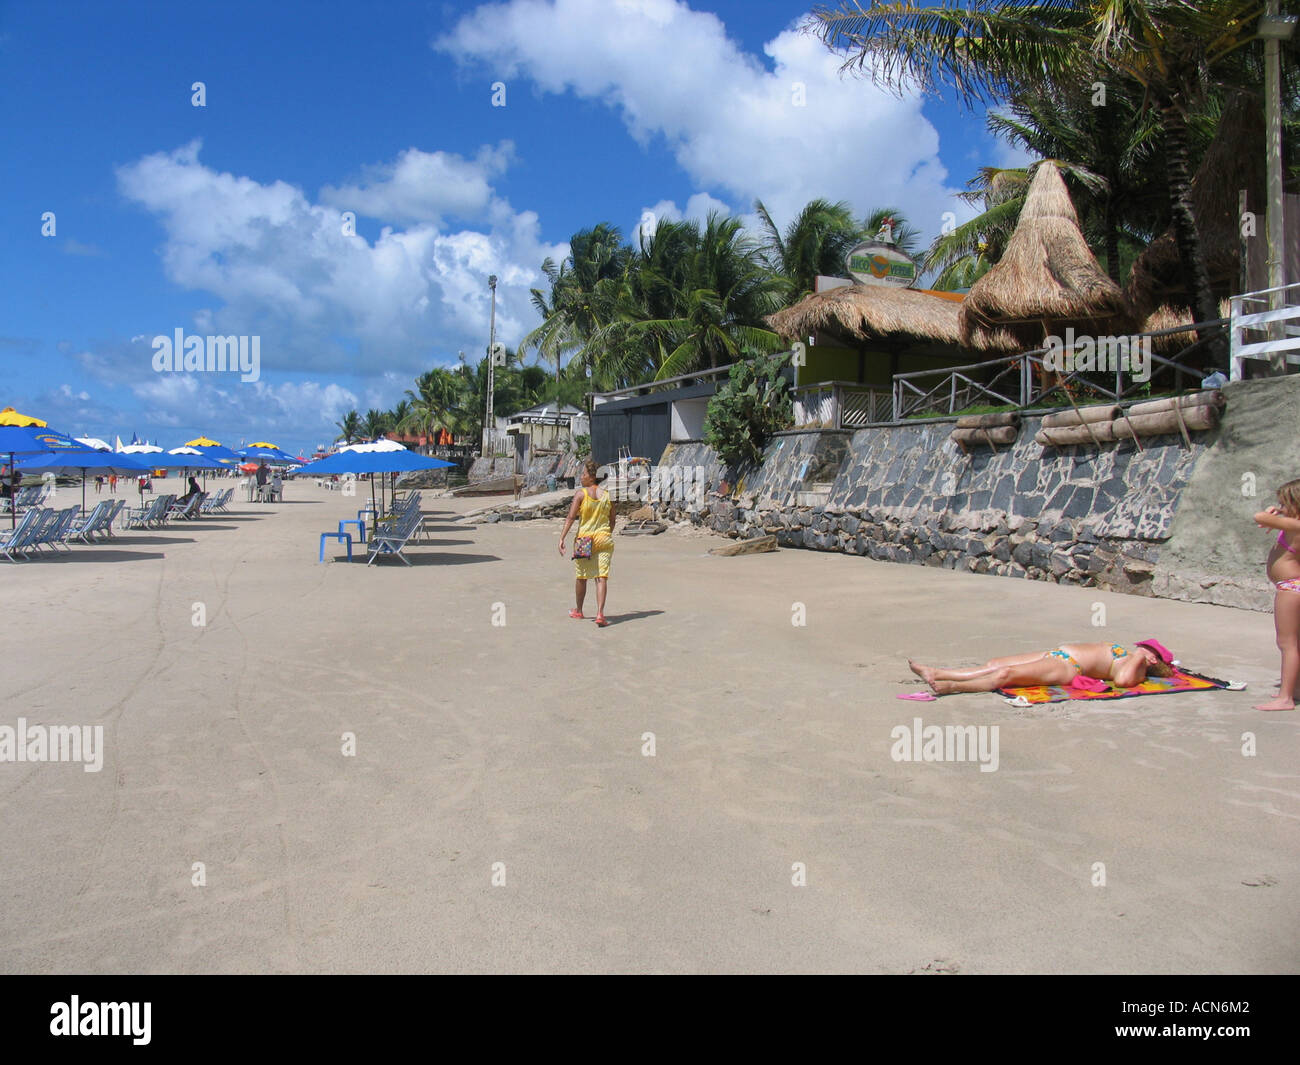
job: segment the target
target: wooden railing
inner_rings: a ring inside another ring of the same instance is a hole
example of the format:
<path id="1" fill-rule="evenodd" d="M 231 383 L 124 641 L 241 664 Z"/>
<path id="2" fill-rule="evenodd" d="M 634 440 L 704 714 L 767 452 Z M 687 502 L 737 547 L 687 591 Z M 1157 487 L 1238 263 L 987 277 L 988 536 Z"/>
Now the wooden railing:
<path id="1" fill-rule="evenodd" d="M 1048 398 L 1059 392 L 1062 401 L 1080 385 L 1115 402 L 1146 392 L 1158 376 L 1171 392 L 1199 385 L 1203 377 L 1202 368 L 1190 360 L 1204 342 L 1198 339 L 1181 350 L 1173 359 L 1150 351 L 1150 377 L 1139 381 L 1121 364 L 1105 369 L 1106 384 L 1096 369 L 1067 371 L 1044 361 L 1050 349 L 1042 348 L 979 363 L 894 375 L 891 418 L 896 422 L 912 416 L 946 417 L 975 405 L 984 405 L 1026 408 L 1044 404 Z M 1221 319 L 1136 335 L 1128 339 L 1138 341 L 1199 330 L 1222 330 L 1230 320 Z M 1080 338 L 1075 347 L 1091 338 Z M 1113 388 L 1108 385 L 1113 371 Z M 1063 349 L 1061 355 L 1074 353 Z"/>

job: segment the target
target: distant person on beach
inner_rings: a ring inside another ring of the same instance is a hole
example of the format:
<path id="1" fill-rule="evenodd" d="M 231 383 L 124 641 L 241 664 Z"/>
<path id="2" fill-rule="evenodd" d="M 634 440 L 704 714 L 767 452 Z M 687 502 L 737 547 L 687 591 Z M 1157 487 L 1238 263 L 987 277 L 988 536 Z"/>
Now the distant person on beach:
<path id="1" fill-rule="evenodd" d="M 109 486 L 111 494 L 116 494 L 117 480 L 117 475 L 114 473 L 109 475 Z"/>
<path id="2" fill-rule="evenodd" d="M 610 493 L 597 487 L 598 465 L 590 459 L 584 465 L 581 477 L 581 486 L 575 493 L 560 539 L 559 552 L 563 556 L 568 532 L 576 519 L 580 523 L 574 540 L 575 584 L 576 607 L 568 613 L 571 618 L 584 619 L 583 609 L 588 581 L 595 580 L 597 604 L 596 625 L 603 627 L 608 624 L 604 614 L 610 565 L 612 558 L 615 521 Z M 579 556 L 579 547 L 584 541 L 589 548 L 588 557 Z"/>
<path id="3" fill-rule="evenodd" d="M 3 481 L 0 485 L 0 497 L 11 499 L 16 497 L 21 486 L 22 475 L 15 465 L 5 473 Z"/>
<path id="4" fill-rule="evenodd" d="M 973 669 L 952 669 L 922 666 L 909 659 L 908 666 L 938 694 L 993 691 L 999 688 L 1050 685 L 1068 686 L 1079 677 L 1110 682 L 1117 687 L 1127 688 L 1139 685 L 1150 675 L 1171 677 L 1173 655 L 1155 639 L 1137 642 L 1132 652 L 1117 644 L 1094 643 L 1062 645 L 1056 649 L 993 659 Z"/>
<path id="5" fill-rule="evenodd" d="M 1261 527 L 1279 530 L 1267 560 L 1267 575 L 1275 590 L 1274 614 L 1277 646 L 1281 654 L 1281 675 L 1279 691 L 1275 699 L 1256 706 L 1257 710 L 1294 710 L 1297 688 L 1300 683 L 1300 480 L 1291 480 L 1277 490 L 1278 505 L 1256 514 L 1254 519 Z"/>
<path id="6" fill-rule="evenodd" d="M 101 494 L 104 486 L 104 479 L 103 475 L 97 475 L 95 479 L 95 491 L 96 495 Z"/>

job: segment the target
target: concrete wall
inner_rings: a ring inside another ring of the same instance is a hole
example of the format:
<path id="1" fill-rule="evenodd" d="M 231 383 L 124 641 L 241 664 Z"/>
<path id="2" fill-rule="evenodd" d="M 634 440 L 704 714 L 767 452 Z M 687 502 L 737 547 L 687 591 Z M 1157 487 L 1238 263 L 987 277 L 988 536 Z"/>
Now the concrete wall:
<path id="1" fill-rule="evenodd" d="M 966 454 L 948 439 L 951 421 L 842 432 L 785 433 L 771 441 L 760 469 L 740 471 L 724 497 L 715 491 L 730 475 L 705 444 L 669 445 L 661 463 L 703 467 L 709 490 L 702 502 L 660 506 L 668 518 L 686 517 L 736 537 L 773 531 L 783 544 L 866 555 L 875 558 L 1267 610 L 1273 594 L 1261 573 L 1269 538 L 1250 521 L 1251 513 L 1273 502 L 1275 486 L 1300 474 L 1300 451 L 1292 441 L 1300 416 L 1300 377 L 1272 381 L 1244 382 L 1224 388 L 1229 402 L 1219 430 L 1192 434 L 1190 449 L 1178 435 L 1094 447 L 1043 448 L 1032 441 L 1040 419 L 1026 418 L 1016 444 L 995 451 L 983 447 Z"/>
<path id="2" fill-rule="evenodd" d="M 701 440 L 704 433 L 704 423 L 709 402 L 708 396 L 672 402 L 671 406 L 670 440 L 675 441 Z"/>

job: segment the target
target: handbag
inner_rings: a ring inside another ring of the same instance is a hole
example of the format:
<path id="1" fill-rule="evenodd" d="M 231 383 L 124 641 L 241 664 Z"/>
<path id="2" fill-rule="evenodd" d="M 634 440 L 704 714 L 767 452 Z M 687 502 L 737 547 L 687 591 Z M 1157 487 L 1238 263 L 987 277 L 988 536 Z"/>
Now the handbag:
<path id="1" fill-rule="evenodd" d="M 580 536 L 575 538 L 573 553 L 572 557 L 576 559 L 583 558 L 591 558 L 592 554 L 593 537 L 587 536 Z"/>

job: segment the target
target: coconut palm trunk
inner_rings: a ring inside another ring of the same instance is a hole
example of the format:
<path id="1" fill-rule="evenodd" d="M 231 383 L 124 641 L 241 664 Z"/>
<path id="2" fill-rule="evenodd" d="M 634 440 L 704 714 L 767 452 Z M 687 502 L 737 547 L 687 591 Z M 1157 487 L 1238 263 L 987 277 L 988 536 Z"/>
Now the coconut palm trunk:
<path id="1" fill-rule="evenodd" d="M 1169 188 L 1172 227 L 1182 270 L 1183 283 L 1191 306 L 1195 307 L 1197 320 L 1201 322 L 1215 321 L 1219 316 L 1218 306 L 1213 294 L 1204 260 L 1198 251 L 1200 244 L 1191 201 L 1191 169 L 1186 121 L 1177 105 L 1166 99 L 1159 103 L 1165 137 L 1165 164 Z M 1226 366 L 1226 348 L 1222 330 L 1203 326 L 1197 330 L 1197 338 L 1205 344 L 1205 353 L 1216 366 Z"/>

